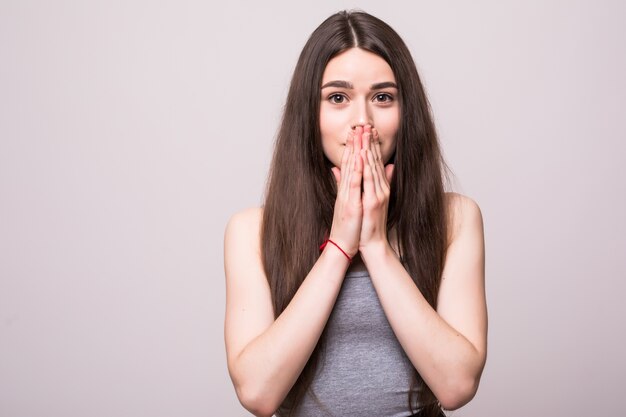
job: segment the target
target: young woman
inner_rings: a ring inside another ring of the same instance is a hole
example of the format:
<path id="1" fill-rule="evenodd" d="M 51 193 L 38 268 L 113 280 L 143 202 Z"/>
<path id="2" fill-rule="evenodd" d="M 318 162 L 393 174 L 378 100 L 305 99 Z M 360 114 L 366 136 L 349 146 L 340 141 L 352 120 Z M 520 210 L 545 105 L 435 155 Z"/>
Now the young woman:
<path id="1" fill-rule="evenodd" d="M 443 416 L 441 409 L 457 409 L 474 397 L 486 359 L 487 317 L 484 284 L 484 247 L 482 217 L 477 203 L 460 194 L 444 192 L 445 168 L 424 91 L 409 51 L 395 31 L 378 19 L 363 12 L 342 12 L 329 17 L 314 31 L 301 53 L 292 80 L 272 162 L 264 206 L 236 213 L 226 226 L 225 239 L 226 306 L 225 333 L 228 367 L 238 398 L 246 409 L 258 416 Z"/>

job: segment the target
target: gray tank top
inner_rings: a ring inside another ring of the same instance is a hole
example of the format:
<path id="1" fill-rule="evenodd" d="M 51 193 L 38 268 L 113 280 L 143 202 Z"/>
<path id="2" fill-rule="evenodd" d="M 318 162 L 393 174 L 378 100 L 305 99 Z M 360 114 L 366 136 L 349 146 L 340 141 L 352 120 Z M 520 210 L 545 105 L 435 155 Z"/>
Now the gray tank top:
<path id="1" fill-rule="evenodd" d="M 384 416 L 403 417 L 412 415 L 408 407 L 408 394 L 413 369 L 411 363 L 395 336 L 385 315 L 367 271 L 355 271 L 347 273 L 336 302 L 326 326 L 327 336 L 326 348 L 320 359 L 316 375 L 308 391 L 304 396 L 301 406 L 295 416 L 299 417 L 318 416 L 344 417 L 349 416 Z M 289 410 L 281 406 L 275 414 L 279 417 L 286 417 Z"/>

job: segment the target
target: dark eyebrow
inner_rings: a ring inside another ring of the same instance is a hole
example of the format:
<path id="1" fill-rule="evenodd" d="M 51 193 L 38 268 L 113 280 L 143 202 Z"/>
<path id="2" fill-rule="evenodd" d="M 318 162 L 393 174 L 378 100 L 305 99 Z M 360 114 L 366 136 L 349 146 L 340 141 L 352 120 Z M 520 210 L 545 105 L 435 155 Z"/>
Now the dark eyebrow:
<path id="1" fill-rule="evenodd" d="M 320 88 L 323 89 L 329 87 L 343 88 L 348 89 L 354 89 L 353 85 L 350 82 L 341 80 L 334 80 L 325 84 Z M 389 81 L 385 82 L 377 83 L 371 86 L 371 90 L 377 90 L 387 88 L 393 88 L 398 89 L 397 85 L 394 82 Z"/>
<path id="2" fill-rule="evenodd" d="M 398 89 L 397 85 L 393 82 L 387 81 L 389 82 L 383 82 L 375 84 L 374 83 L 371 87 L 371 90 L 375 90 L 387 88 L 393 88 Z"/>
<path id="3" fill-rule="evenodd" d="M 321 87 L 323 89 L 329 87 L 333 87 L 349 89 L 353 89 L 353 85 L 350 82 L 338 80 L 334 80 L 336 81 L 331 81 L 325 84 Z"/>

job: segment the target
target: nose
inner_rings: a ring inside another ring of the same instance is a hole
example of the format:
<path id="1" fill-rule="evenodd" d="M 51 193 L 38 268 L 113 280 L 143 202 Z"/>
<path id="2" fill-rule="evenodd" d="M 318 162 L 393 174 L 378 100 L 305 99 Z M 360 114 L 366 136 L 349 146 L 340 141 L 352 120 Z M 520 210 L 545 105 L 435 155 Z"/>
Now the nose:
<path id="1" fill-rule="evenodd" d="M 368 106 L 367 100 L 365 100 L 356 102 L 353 108 L 352 122 L 350 127 L 353 129 L 357 127 L 357 126 L 374 125 L 372 119 L 370 110 Z"/>

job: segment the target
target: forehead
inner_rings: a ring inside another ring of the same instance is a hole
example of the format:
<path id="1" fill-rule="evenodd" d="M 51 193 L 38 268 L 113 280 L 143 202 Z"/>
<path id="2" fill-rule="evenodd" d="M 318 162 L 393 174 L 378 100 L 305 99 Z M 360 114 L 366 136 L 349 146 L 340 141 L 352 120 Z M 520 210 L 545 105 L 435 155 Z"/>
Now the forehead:
<path id="1" fill-rule="evenodd" d="M 356 47 L 347 50 L 334 57 L 328 62 L 323 75 L 322 84 L 335 80 L 344 80 L 357 84 L 361 82 L 368 84 L 386 81 L 396 81 L 391 68 L 387 62 L 379 56 L 371 52 Z"/>

